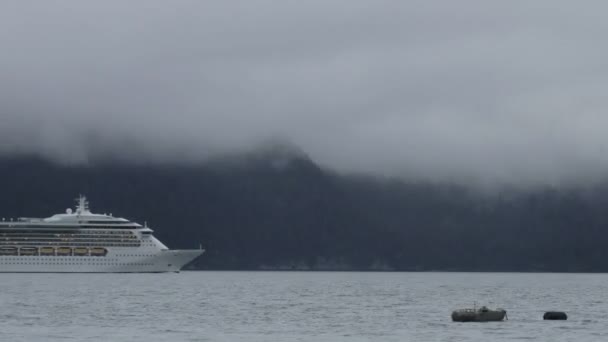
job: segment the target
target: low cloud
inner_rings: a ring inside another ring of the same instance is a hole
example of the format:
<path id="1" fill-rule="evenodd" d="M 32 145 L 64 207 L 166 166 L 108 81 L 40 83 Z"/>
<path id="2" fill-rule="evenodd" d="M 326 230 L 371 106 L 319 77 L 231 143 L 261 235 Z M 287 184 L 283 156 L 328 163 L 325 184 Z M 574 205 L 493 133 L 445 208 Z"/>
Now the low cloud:
<path id="1" fill-rule="evenodd" d="M 92 145 L 119 155 L 136 145 L 141 158 L 178 161 L 185 150 L 189 160 L 242 149 L 268 138 L 285 137 L 323 164 L 344 171 L 368 172 L 419 179 L 488 183 L 547 184 L 587 183 L 602 180 L 608 175 L 606 92 L 608 49 L 602 43 L 608 24 L 603 16 L 608 6 L 600 2 L 582 5 L 564 1 L 511 1 L 499 4 L 482 1 L 441 2 L 417 1 L 176 1 L 111 1 L 97 2 L 59 1 L 31 4 L 20 1 L 4 1 L 0 6 L 0 153 L 38 153 L 60 161 L 85 162 Z"/>

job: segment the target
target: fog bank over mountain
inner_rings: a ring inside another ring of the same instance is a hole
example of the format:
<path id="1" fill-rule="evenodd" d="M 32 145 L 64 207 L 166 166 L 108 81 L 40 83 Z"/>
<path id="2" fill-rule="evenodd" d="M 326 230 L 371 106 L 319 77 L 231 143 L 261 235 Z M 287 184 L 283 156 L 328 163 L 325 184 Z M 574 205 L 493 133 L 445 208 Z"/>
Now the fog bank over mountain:
<path id="1" fill-rule="evenodd" d="M 87 163 L 101 155 L 125 161 L 193 162 L 224 154 L 251 150 L 271 138 L 287 141 L 306 152 L 318 164 L 344 172 L 361 172 L 433 181 L 483 184 L 552 185 L 595 184 L 608 176 L 606 93 L 608 47 L 602 44 L 608 24 L 603 17 L 608 5 L 602 2 L 578 3 L 563 1 L 510 1 L 501 4 L 469 0 L 453 3 L 421 1 L 240 1 L 224 2 L 176 1 L 108 1 L 101 2 L 57 1 L 32 4 L 20 1 L 3 1 L 0 10 L 0 154 L 39 154 L 62 163 Z"/>

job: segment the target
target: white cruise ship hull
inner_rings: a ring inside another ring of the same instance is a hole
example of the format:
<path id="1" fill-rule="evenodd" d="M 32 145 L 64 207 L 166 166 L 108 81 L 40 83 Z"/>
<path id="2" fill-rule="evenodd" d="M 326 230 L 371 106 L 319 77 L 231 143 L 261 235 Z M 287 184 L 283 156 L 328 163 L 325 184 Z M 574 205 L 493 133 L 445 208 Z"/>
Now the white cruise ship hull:
<path id="1" fill-rule="evenodd" d="M 165 250 L 149 256 L 141 256 L 110 252 L 106 257 L 55 256 L 0 256 L 0 272 L 9 273 L 148 273 L 179 272 L 182 267 L 203 253 L 203 250 Z"/>
<path id="2" fill-rule="evenodd" d="M 178 272 L 182 267 L 202 254 L 205 250 L 171 250 L 152 235 L 152 229 L 126 219 L 104 214 L 95 214 L 90 211 L 85 196 L 79 196 L 76 210 L 67 209 L 65 214 L 56 214 L 47 218 L 23 218 L 0 221 L 0 272 L 25 273 L 127 273 L 169 272 Z"/>

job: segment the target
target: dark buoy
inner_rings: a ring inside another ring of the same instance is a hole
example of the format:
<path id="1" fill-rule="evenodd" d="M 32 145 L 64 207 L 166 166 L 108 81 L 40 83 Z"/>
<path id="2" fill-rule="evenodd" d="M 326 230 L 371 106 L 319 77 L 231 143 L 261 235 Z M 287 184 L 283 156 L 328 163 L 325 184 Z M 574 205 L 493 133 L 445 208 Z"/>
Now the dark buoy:
<path id="1" fill-rule="evenodd" d="M 548 311 L 550 312 L 546 312 L 543 317 L 544 320 L 567 320 L 567 316 L 565 312 L 553 311 Z"/>

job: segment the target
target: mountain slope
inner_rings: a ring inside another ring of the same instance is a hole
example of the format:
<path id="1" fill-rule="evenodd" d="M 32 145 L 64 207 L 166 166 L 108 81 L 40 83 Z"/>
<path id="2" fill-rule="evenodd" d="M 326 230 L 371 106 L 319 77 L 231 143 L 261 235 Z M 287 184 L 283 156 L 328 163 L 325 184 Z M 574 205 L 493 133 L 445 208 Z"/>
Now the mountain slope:
<path id="1" fill-rule="evenodd" d="M 604 243 L 608 240 L 608 187 L 563 191 L 548 189 L 517 193 L 509 191 L 486 197 L 454 185 L 412 183 L 368 177 L 340 175 L 319 167 L 305 155 L 266 150 L 262 153 L 218 158 L 201 164 L 175 165 L 100 162 L 94 165 L 65 166 L 30 157 L 0 159 L 0 217 L 47 216 L 64 210 L 80 192 L 89 196 L 94 210 L 148 223 L 162 241 L 172 248 L 197 248 L 201 244 L 209 251 L 190 267 L 204 269 L 460 270 L 525 271 L 608 271 L 608 253 Z"/>

